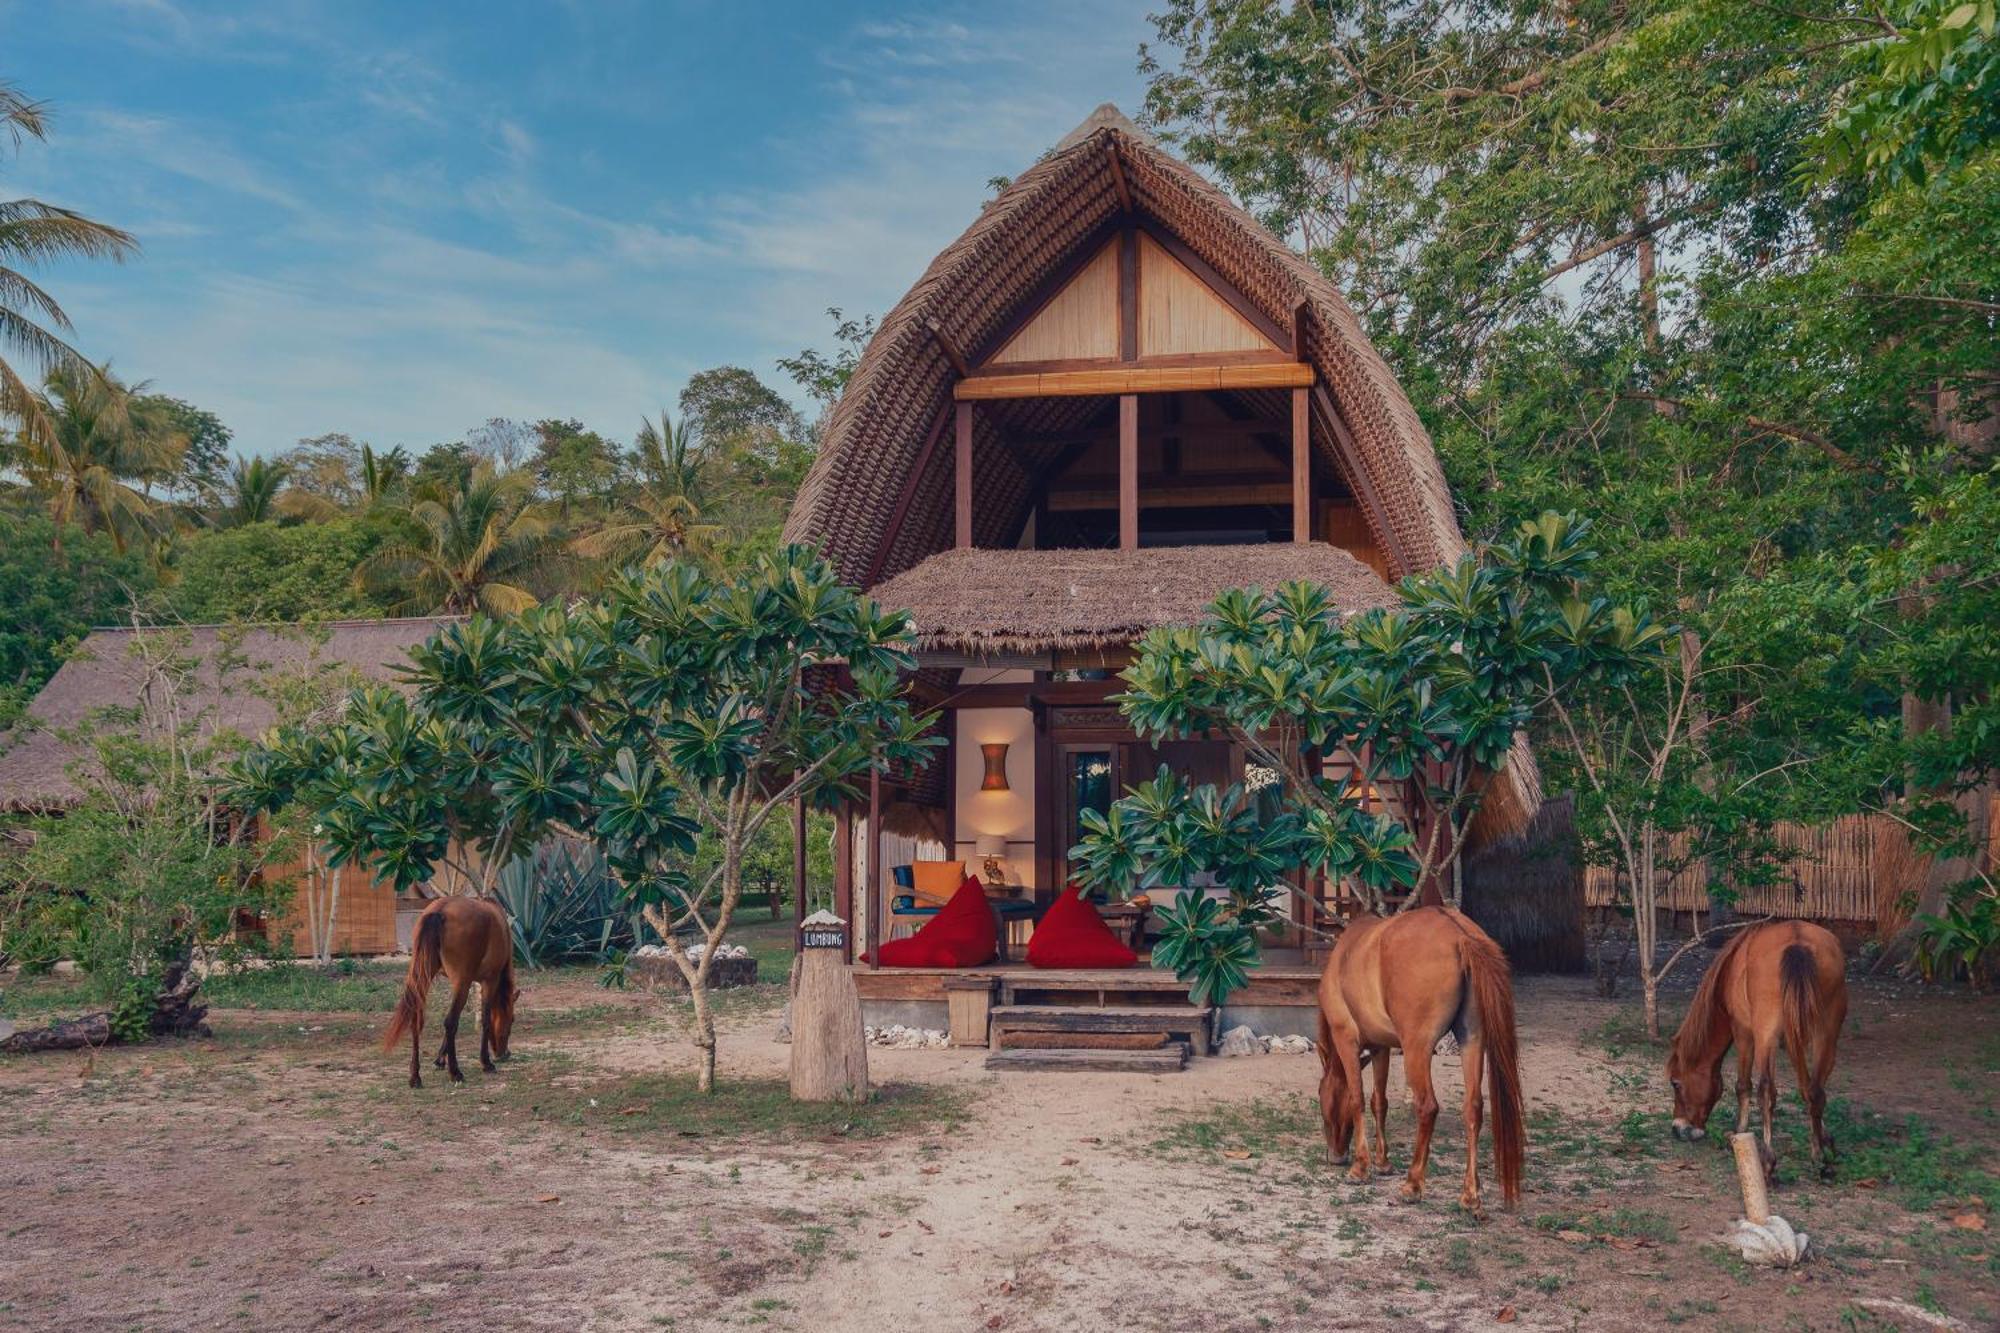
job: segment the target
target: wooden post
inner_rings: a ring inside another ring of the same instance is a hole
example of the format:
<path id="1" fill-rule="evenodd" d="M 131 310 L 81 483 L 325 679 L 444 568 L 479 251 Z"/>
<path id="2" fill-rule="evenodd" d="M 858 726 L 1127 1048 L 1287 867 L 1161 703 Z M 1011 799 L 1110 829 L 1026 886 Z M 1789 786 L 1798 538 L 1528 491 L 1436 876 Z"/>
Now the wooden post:
<path id="1" fill-rule="evenodd" d="M 792 816 L 794 847 L 793 876 L 794 924 L 802 924 L 807 914 L 807 811 L 803 796 L 794 800 Z"/>
<path id="2" fill-rule="evenodd" d="M 972 521 L 972 449 L 973 427 L 972 403 L 961 401 L 956 404 L 955 419 L 955 544 L 958 549 L 969 549 L 973 544 Z"/>
<path id="3" fill-rule="evenodd" d="M 1296 388 L 1292 391 L 1292 459 L 1291 464 L 1293 527 L 1293 543 L 1305 543 L 1311 541 L 1311 476 L 1309 442 L 1309 394 L 1306 389 Z"/>
<path id="4" fill-rule="evenodd" d="M 882 858 L 881 843 L 882 827 L 881 774 L 879 768 L 870 768 L 866 879 L 864 904 L 867 947 L 865 955 L 871 968 L 879 967 L 880 920 L 887 900 L 882 890 Z"/>
<path id="5" fill-rule="evenodd" d="M 1138 548 L 1138 397 L 1134 394 L 1123 394 L 1119 400 L 1119 549 L 1133 550 Z"/>
<path id="6" fill-rule="evenodd" d="M 850 805 L 843 802 L 836 821 L 835 854 L 835 914 L 845 922 L 852 921 L 854 908 L 854 868 L 853 813 Z M 846 962 L 853 962 L 853 939 L 850 931 L 846 945 Z"/>
<path id="7" fill-rule="evenodd" d="M 794 1099 L 807 1101 L 864 1100 L 869 1096 L 865 1028 L 857 987 L 843 956 L 852 949 L 846 922 L 822 911 L 807 918 L 801 929 L 797 988 L 793 1006 L 789 1088 Z"/>

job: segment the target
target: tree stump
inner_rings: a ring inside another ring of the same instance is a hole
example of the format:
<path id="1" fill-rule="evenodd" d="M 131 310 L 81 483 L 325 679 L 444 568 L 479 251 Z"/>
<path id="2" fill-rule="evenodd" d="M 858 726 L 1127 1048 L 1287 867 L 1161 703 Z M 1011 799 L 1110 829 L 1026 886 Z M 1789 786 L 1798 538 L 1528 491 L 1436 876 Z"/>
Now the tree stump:
<path id="1" fill-rule="evenodd" d="M 149 1024 L 152 1036 L 211 1036 L 204 1020 L 207 1006 L 195 1003 L 201 980 L 186 960 L 170 964 L 161 979 L 161 986 Z M 0 1038 L 0 1053 L 18 1054 L 100 1047 L 114 1042 L 109 1011 L 97 1011 L 72 1020 L 62 1020 L 42 1027 L 13 1030 Z"/>
<path id="2" fill-rule="evenodd" d="M 857 988 L 845 962 L 846 923 L 829 912 L 821 912 L 807 918 L 803 926 L 791 1020 L 790 1090 L 794 1099 L 811 1101 L 864 1100 L 869 1094 L 865 1030 Z"/>

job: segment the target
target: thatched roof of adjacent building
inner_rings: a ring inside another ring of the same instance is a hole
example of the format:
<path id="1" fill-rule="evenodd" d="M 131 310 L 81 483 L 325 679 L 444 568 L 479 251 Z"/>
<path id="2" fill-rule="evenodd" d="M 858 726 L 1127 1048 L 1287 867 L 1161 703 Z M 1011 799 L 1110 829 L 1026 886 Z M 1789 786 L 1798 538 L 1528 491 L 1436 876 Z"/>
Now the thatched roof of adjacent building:
<path id="1" fill-rule="evenodd" d="M 71 770 L 87 757 L 87 747 L 65 736 L 112 709 L 144 709 L 148 703 L 148 666 L 135 652 L 138 635 L 150 635 L 161 653 L 196 661 L 191 697 L 182 707 L 206 711 L 200 725 L 253 737 L 276 722 L 274 706 L 263 694 L 248 687 L 255 678 L 318 669 L 349 669 L 366 680 L 391 682 L 410 649 L 428 639 L 449 618 L 418 618 L 333 622 L 317 628 L 195 626 L 145 631 L 128 627 L 95 629 L 35 698 L 23 720 L 0 743 L 0 810 L 51 811 L 69 807 L 82 797 Z M 225 657 L 241 667 L 224 671 Z"/>
<path id="2" fill-rule="evenodd" d="M 872 594 L 885 609 L 907 611 L 923 649 L 986 656 L 1120 648 L 1156 626 L 1197 624 L 1214 598 L 1233 587 L 1274 588 L 1287 581 L 1305 580 L 1326 586 L 1344 613 L 1396 605 L 1396 595 L 1372 570 L 1346 551 L 1324 543 L 1051 551 L 962 549 L 941 552 L 878 586 Z"/>
<path id="3" fill-rule="evenodd" d="M 1007 332 L 1007 323 L 1043 284 L 1100 243 L 1122 215 L 1120 175 L 1137 216 L 1173 235 L 1289 338 L 1300 310 L 1299 342 L 1336 408 L 1338 426 L 1315 411 L 1312 445 L 1353 489 L 1379 546 L 1397 575 L 1446 564 L 1465 550 L 1443 476 L 1416 412 L 1333 283 L 1209 182 L 1106 104 L 998 195 L 883 320 L 834 411 L 822 449 L 790 512 L 785 539 L 820 546 L 846 581 L 866 586 L 952 545 L 951 467 L 934 459 L 905 505 L 901 489 L 949 415 L 955 373 L 939 334 L 977 364 Z M 975 452 L 975 545 L 1012 547 L 1032 505 L 1037 469 L 1049 461 L 995 436 L 1000 421 L 1017 438 L 1072 429 L 1102 403 L 1089 397 L 1017 401 L 981 413 Z M 1266 391 L 1242 396 L 1272 416 L 1282 411 L 1282 391 Z"/>

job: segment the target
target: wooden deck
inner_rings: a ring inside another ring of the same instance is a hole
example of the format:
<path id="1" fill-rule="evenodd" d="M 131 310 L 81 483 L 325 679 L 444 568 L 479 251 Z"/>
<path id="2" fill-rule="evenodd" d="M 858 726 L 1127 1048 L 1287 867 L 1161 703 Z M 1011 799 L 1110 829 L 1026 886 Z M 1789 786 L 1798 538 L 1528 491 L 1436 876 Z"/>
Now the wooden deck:
<path id="1" fill-rule="evenodd" d="M 990 978 L 997 982 L 995 1004 L 1007 1005 L 1057 1002 L 1071 1005 L 1153 1003 L 1186 1005 L 1187 984 L 1166 971 L 1146 966 L 1121 969 L 1037 969 L 1017 961 L 970 968 L 873 968 L 857 963 L 851 968 L 862 1000 L 944 1002 L 946 978 Z M 1231 1005 L 1315 1006 L 1320 968 L 1302 963 L 1271 963 L 1251 971 L 1248 986 L 1229 995 Z"/>

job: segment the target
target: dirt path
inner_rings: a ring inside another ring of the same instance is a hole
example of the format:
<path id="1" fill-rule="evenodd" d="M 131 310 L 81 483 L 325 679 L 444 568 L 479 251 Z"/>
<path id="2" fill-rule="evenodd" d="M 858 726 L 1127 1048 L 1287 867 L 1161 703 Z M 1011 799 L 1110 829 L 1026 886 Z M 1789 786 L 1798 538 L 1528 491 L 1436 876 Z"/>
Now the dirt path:
<path id="1" fill-rule="evenodd" d="M 217 1013 L 215 1042 L 0 1064 L 0 1328 L 546 1328 L 1047 1329 L 1927 1327 L 1873 1300 L 1939 1308 L 1971 1327 L 1994 1327 L 2000 1259 L 1984 1223 L 1988 1206 L 1931 1187 L 1992 1179 L 1935 1145 L 1868 1121 L 1842 1184 L 1788 1183 L 1776 1206 L 1826 1243 L 1821 1258 L 1789 1275 L 1750 1272 L 1711 1242 L 1737 1211 L 1723 1154 L 1667 1142 L 1656 1059 L 1580 981 L 1534 980 L 1522 986 L 1524 1069 L 1532 1110 L 1529 1192 L 1520 1211 L 1475 1225 L 1453 1207 L 1462 1146 L 1454 1112 L 1442 1117 L 1430 1199 L 1400 1206 L 1391 1180 L 1349 1186 L 1325 1165 L 1308 1099 L 1318 1072 L 1311 1055 L 1205 1060 L 1177 1076 L 985 1074 L 977 1051 L 871 1051 L 872 1073 L 892 1094 L 881 1114 L 784 1128 L 782 1105 L 747 1098 L 738 1123 L 720 1124 L 671 1101 L 688 1053 L 653 1003 L 583 989 L 532 992 L 505 1072 L 408 1091 L 367 1016 Z M 1862 993 L 1835 1092 L 1884 1113 L 1923 1115 L 1964 1142 L 1993 1146 L 2000 1046 L 1994 1002 L 1886 989 Z M 772 1040 L 774 993 L 731 998 L 723 1077 L 739 1088 L 783 1075 L 788 1049 Z M 1406 1162 L 1409 1128 L 1400 1087 L 1390 1129 L 1398 1162 Z M 1457 1067 L 1440 1059 L 1440 1100 L 1456 1106 Z"/>

